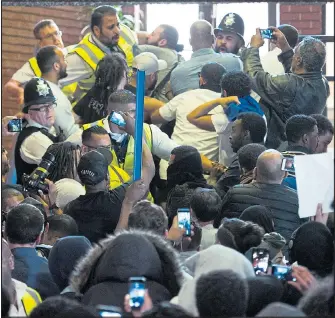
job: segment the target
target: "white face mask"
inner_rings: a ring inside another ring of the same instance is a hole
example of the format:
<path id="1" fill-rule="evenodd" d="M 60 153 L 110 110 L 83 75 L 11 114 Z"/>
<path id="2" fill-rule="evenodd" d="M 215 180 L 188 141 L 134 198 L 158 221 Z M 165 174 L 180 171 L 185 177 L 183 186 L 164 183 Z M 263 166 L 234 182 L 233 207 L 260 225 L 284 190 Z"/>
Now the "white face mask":
<path id="1" fill-rule="evenodd" d="M 122 133 L 124 134 L 110 132 L 110 134 L 111 138 L 117 142 L 118 143 L 120 143 L 126 138 L 127 134 L 128 133 Z"/>

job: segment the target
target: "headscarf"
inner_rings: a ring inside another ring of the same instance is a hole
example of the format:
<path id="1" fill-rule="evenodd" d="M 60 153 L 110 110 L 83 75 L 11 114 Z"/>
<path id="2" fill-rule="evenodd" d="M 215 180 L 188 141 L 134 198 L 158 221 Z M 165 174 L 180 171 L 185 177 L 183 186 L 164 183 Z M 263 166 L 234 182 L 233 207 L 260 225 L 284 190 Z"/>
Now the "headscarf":
<path id="1" fill-rule="evenodd" d="M 79 259 L 84 256 L 87 252 L 92 246 L 90 242 L 86 237 L 82 236 L 71 236 L 67 237 L 64 237 L 56 241 L 55 245 L 51 249 L 48 260 L 49 269 L 53 279 L 60 289 L 61 290 L 65 289 L 69 285 L 68 279 Z"/>
<path id="2" fill-rule="evenodd" d="M 244 221 L 250 221 L 257 224 L 262 227 L 264 228 L 266 234 L 267 233 L 275 232 L 275 231 L 273 223 L 272 215 L 271 211 L 267 208 L 261 205 L 254 205 L 256 206 L 251 206 L 245 209 L 241 215 L 240 214 L 240 219 Z"/>
<path id="3" fill-rule="evenodd" d="M 167 186 L 169 190 L 173 188 L 177 185 L 181 185 L 187 182 L 193 182 L 202 184 L 206 184 L 206 181 L 203 176 L 203 171 L 201 158 L 200 154 L 196 148 L 189 146 L 180 146 L 172 150 L 171 154 L 173 162 L 169 166 L 167 170 Z"/>

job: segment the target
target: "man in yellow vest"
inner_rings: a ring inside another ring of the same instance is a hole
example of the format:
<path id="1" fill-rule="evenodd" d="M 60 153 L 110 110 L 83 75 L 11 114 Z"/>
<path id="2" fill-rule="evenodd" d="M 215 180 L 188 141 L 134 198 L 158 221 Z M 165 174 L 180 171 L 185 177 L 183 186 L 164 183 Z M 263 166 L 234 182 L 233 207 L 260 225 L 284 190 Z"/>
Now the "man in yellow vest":
<path id="1" fill-rule="evenodd" d="M 38 66 L 36 58 L 32 57 L 18 70 L 14 74 L 4 87 L 5 92 L 10 98 L 15 100 L 19 105 L 23 105 L 24 99 L 23 94 L 24 90 L 23 86 L 30 80 L 34 77 L 41 77 L 41 72 Z M 58 47 L 63 50 L 65 56 L 71 47 L 64 48 L 62 37 L 62 33 L 56 24 L 53 20 L 40 20 L 35 26 L 33 32 L 34 36 L 37 41 L 36 49 L 39 49 L 43 47 L 53 45 Z"/>
<path id="2" fill-rule="evenodd" d="M 29 316 L 32 310 L 39 305 L 42 301 L 40 296 L 37 291 L 28 287 L 27 285 L 19 281 L 12 279 L 11 272 L 14 268 L 14 258 L 10 250 L 7 242 L 3 238 L 2 240 L 2 285 L 7 292 L 9 297 L 10 305 L 8 316 L 11 317 L 22 317 Z"/>
<path id="3" fill-rule="evenodd" d="M 74 106 L 88 91 L 92 88 L 95 82 L 95 71 L 98 63 L 104 56 L 113 52 L 118 52 L 125 56 L 128 66 L 131 67 L 133 59 L 133 45 L 137 43 L 137 36 L 126 25 L 121 25 L 118 18 L 117 11 L 114 7 L 107 5 L 103 5 L 94 9 L 91 18 L 91 32 L 84 36 L 82 40 L 74 48 L 67 57 L 68 65 L 68 77 L 62 81 L 62 85 L 66 94 Z M 72 84 L 71 89 L 68 86 Z M 72 85 L 76 82 L 75 87 Z"/>

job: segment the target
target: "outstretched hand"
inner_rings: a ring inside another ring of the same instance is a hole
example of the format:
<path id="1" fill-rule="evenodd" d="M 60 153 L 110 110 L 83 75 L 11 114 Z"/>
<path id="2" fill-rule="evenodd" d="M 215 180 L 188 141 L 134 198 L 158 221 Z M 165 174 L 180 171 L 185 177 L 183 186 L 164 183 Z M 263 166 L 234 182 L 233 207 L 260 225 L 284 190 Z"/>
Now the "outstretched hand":
<path id="1" fill-rule="evenodd" d="M 129 135 L 134 136 L 135 134 L 135 119 L 128 114 L 130 113 L 124 112 L 120 112 L 118 113 L 122 116 L 126 123 L 126 126 L 124 127 L 119 126 L 120 130 L 123 130 L 129 134 Z"/>
<path id="2" fill-rule="evenodd" d="M 148 186 L 145 184 L 143 180 L 137 180 L 129 186 L 126 192 L 125 198 L 128 202 L 135 203 L 141 200 L 145 197 L 148 190 Z"/>

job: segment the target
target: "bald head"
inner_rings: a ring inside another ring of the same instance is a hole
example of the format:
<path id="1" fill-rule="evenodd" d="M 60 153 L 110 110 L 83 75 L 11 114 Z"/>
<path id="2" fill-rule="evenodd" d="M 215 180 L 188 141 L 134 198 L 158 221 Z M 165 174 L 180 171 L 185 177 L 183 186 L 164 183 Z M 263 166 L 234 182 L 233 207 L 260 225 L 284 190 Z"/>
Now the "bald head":
<path id="1" fill-rule="evenodd" d="M 213 28 L 209 22 L 205 20 L 199 20 L 195 22 L 191 25 L 190 32 L 190 37 L 191 35 L 190 41 L 193 51 L 196 51 L 203 48 L 211 48 L 214 42 Z"/>
<path id="2" fill-rule="evenodd" d="M 271 149 L 265 151 L 258 157 L 255 170 L 255 181 L 259 182 L 271 184 L 281 184 L 283 179 L 285 178 L 286 173 L 281 170 L 283 155 L 275 149 Z"/>

